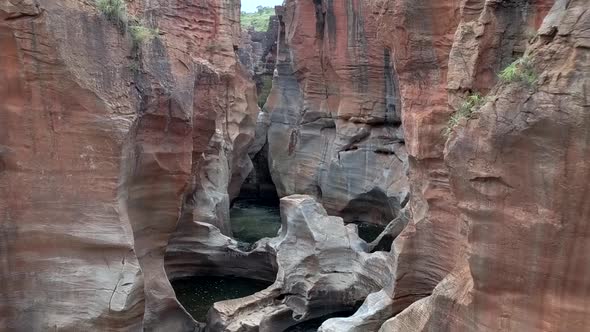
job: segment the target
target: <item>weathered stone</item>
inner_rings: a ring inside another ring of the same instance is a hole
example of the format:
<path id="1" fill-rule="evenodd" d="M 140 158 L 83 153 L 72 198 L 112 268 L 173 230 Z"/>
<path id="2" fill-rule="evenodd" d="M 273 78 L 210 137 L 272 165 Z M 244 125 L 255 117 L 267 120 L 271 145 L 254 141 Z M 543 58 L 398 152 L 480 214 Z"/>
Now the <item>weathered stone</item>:
<path id="1" fill-rule="evenodd" d="M 170 280 L 183 277 L 196 276 L 223 276 L 238 277 L 268 281 L 275 281 L 277 270 L 274 248 L 268 244 L 266 240 L 259 241 L 251 251 L 244 251 L 238 242 L 222 234 L 219 229 L 209 223 L 191 222 L 193 223 L 183 222 L 179 226 L 174 236 L 175 245 L 168 248 L 166 256 L 166 271 Z"/>
<path id="2" fill-rule="evenodd" d="M 207 330 L 212 331 L 259 331 L 264 332 L 279 331 L 300 322 L 332 313 L 352 309 L 369 294 L 383 288 L 390 278 L 390 267 L 395 267 L 389 253 L 381 252 L 370 254 L 366 252 L 366 243 L 359 238 L 354 227 L 346 227 L 341 218 L 328 216 L 325 210 L 312 197 L 303 195 L 294 195 L 281 199 L 282 225 L 280 235 L 267 243 L 276 251 L 278 271 L 275 283 L 269 288 L 246 298 L 216 303 L 209 314 Z"/>
<path id="3" fill-rule="evenodd" d="M 64 330 L 136 331 L 143 330 L 192 331 L 200 327 L 177 302 L 164 269 L 164 255 L 171 236 L 176 229 L 186 192 L 195 185 L 193 180 L 204 165 L 194 155 L 210 160 L 217 153 L 229 166 L 218 192 L 234 191 L 249 171 L 248 146 L 253 137 L 256 112 L 254 86 L 239 69 L 234 49 L 239 37 L 239 6 L 234 2 L 153 2 L 133 1 L 127 10 L 149 28 L 157 28 L 161 32 L 143 41 L 134 41 L 122 24 L 100 12 L 93 1 L 0 1 L 0 75 L 4 82 L 0 88 L 0 166 L 1 216 L 0 329 L 23 331 Z M 211 77 L 221 77 L 226 86 L 222 90 L 208 84 Z M 226 101 L 214 109 L 202 101 L 206 95 L 211 102 Z M 214 137 L 217 127 L 223 128 L 224 139 Z M 223 150 L 209 151 L 220 140 Z M 208 49 L 210 40 L 216 40 L 218 47 Z"/>
<path id="4" fill-rule="evenodd" d="M 590 250 L 590 233 L 586 230 L 590 216 L 586 194 L 589 189 L 590 166 L 587 161 L 590 149 L 589 131 L 590 115 L 587 110 L 590 76 L 590 29 L 590 15 L 587 1 L 572 0 L 567 3 L 556 3 L 553 13 L 561 19 L 546 21 L 541 31 L 553 30 L 551 35 L 540 35 L 525 54 L 538 78 L 531 87 L 524 82 L 505 82 L 491 91 L 489 101 L 448 143 L 446 158 L 450 170 L 452 189 L 455 194 L 462 217 L 469 225 L 469 249 L 466 264 L 470 273 L 457 281 L 463 287 L 469 287 L 469 301 L 465 304 L 460 291 L 446 295 L 452 306 L 434 308 L 443 314 L 431 320 L 431 326 L 438 324 L 442 315 L 455 318 L 447 322 L 449 331 L 496 331 L 500 329 L 524 331 L 584 331 L 590 323 L 590 282 L 587 278 L 590 258 L 582 253 Z"/>
<path id="5" fill-rule="evenodd" d="M 336 318 L 330 319 L 322 324 L 318 332 L 357 332 L 376 331 L 382 326 L 383 322 L 390 318 L 393 314 L 393 300 L 385 289 L 375 293 L 369 294 L 363 304 L 352 316 L 345 318 Z"/>
<path id="6" fill-rule="evenodd" d="M 403 131 L 400 126 L 401 107 L 398 82 L 391 64 L 391 50 L 379 44 L 376 38 L 376 27 L 366 14 L 370 7 L 370 2 L 314 1 L 291 0 L 286 2 L 285 13 L 280 17 L 282 26 L 276 75 L 270 96 L 265 107 L 271 114 L 271 123 L 268 134 L 270 170 L 279 195 L 308 194 L 318 198 L 330 214 L 342 216 L 346 222 L 361 221 L 385 225 L 395 217 L 408 200 L 407 165 Z"/>

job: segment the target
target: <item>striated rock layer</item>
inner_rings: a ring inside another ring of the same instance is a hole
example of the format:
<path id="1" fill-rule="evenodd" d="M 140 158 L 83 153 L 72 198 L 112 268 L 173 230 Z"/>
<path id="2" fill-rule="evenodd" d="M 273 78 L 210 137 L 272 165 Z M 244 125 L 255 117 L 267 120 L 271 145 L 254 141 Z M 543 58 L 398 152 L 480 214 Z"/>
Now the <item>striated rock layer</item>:
<path id="1" fill-rule="evenodd" d="M 461 106 L 466 95 L 473 93 L 485 94 L 494 83 L 498 72 L 524 51 L 525 35 L 536 29 L 550 5 L 547 1 L 436 1 L 391 1 L 373 1 L 373 8 L 382 40 L 393 49 L 393 61 L 400 83 L 400 91 L 403 108 L 403 121 L 410 164 L 411 201 L 410 205 L 411 221 L 394 243 L 399 266 L 396 275 L 396 288 L 393 293 L 395 312 L 399 311 L 415 301 L 430 294 L 435 286 L 452 271 L 462 256 L 467 244 L 467 226 L 460 216 L 454 191 L 450 187 L 448 170 L 444 162 L 443 151 L 446 138 L 443 133 L 451 114 Z"/>
<path id="2" fill-rule="evenodd" d="M 363 304 L 352 317 L 327 320 L 319 331 L 585 331 L 590 324 L 589 248 L 590 115 L 588 108 L 590 68 L 590 13 L 587 0 L 372 0 L 368 1 L 288 0 L 276 23 L 278 40 L 273 88 L 262 114 L 256 104 L 256 86 L 236 60 L 240 42 L 239 1 L 129 1 L 129 14 L 148 29 L 150 37 L 134 39 L 122 20 L 104 15 L 88 0 L 35 1 L 0 0 L 0 254 L 0 329 L 12 331 L 200 331 L 278 331 L 313 318 Z M 243 251 L 232 237 L 227 210 L 253 166 L 248 154 L 267 163 L 279 195 L 302 194 L 283 198 L 281 236 L 259 241 L 250 252 Z M 206 328 L 191 318 L 177 301 L 168 279 L 190 275 L 230 275 L 276 281 L 272 287 L 248 297 L 214 304 Z M 486 96 L 484 104 L 446 137 L 442 134 L 452 113 L 475 93 Z M 386 232 L 370 245 L 359 239 L 352 221 L 388 224 Z M 529 83 L 516 77 L 497 84 L 497 72 L 524 55 L 520 63 L 533 73 Z M 367 253 L 393 239 L 392 252 Z"/>
<path id="3" fill-rule="evenodd" d="M 362 221 L 385 225 L 395 217 L 408 200 L 407 159 L 401 122 L 401 104 L 399 96 L 399 84 L 391 63 L 391 49 L 377 43 L 375 22 L 369 19 L 369 1 L 314 1 L 290 0 L 285 2 L 284 14 L 280 15 L 281 31 L 276 74 L 271 93 L 265 107 L 271 114 L 268 135 L 270 171 L 280 197 L 295 194 L 309 194 L 317 198 L 330 214 L 342 216 L 346 222 Z"/>
<path id="4" fill-rule="evenodd" d="M 585 196 L 584 178 L 588 177 L 584 151 L 588 144 L 584 109 L 588 91 L 587 4 L 583 1 L 558 1 L 548 15 L 554 1 L 469 1 L 460 3 L 425 1 L 373 1 L 374 10 L 383 42 L 392 45 L 394 66 L 400 81 L 404 126 L 410 162 L 411 204 L 409 225 L 395 241 L 392 251 L 397 256 L 397 267 L 391 287 L 370 296 L 360 310 L 350 318 L 328 320 L 320 331 L 376 331 L 386 316 L 412 305 L 382 326 L 381 331 L 574 331 L 586 329 L 589 306 L 584 256 L 575 253 L 585 252 L 588 241 L 584 226 L 588 220 L 587 210 L 581 201 Z M 466 96 L 474 93 L 487 94 L 487 104 L 468 122 L 464 120 L 459 125 L 468 127 L 451 138 L 445 158 L 443 148 L 446 138 L 441 135 L 450 114 L 461 107 Z M 526 54 L 538 77 L 532 88 L 521 82 L 495 87 L 498 72 L 524 54 L 528 42 L 534 42 Z"/>
<path id="5" fill-rule="evenodd" d="M 122 19 L 100 13 L 94 1 L 4 1 L 0 2 L 0 75 L 4 82 L 0 87 L 0 205 L 0 329 L 20 331 L 63 330 L 139 331 L 148 330 L 192 331 L 200 327 L 177 302 L 164 268 L 164 255 L 178 224 L 186 228 L 186 214 L 196 215 L 227 230 L 229 197 L 235 195 L 251 167 L 246 151 L 253 138 L 257 111 L 254 85 L 240 69 L 235 52 L 239 39 L 239 1 L 136 1 L 128 3 L 129 25 L 135 20 L 150 30 L 150 36 L 141 40 L 128 32 Z"/>
<path id="6" fill-rule="evenodd" d="M 258 104 L 262 109 L 257 118 L 255 140 L 248 152 L 254 166 L 251 172 L 242 185 L 239 198 L 264 200 L 268 202 L 276 201 L 278 205 L 278 196 L 269 169 L 267 135 L 270 118 L 268 111 L 264 106 L 271 91 L 278 51 L 278 40 L 281 29 L 279 17 L 275 15 L 270 17 L 267 31 L 262 32 L 256 31 L 252 28 L 246 31 L 242 31 L 242 37 L 239 52 L 241 62 L 248 70 L 257 86 Z M 275 12 L 282 16 L 283 7 L 275 6 Z"/>
<path id="7" fill-rule="evenodd" d="M 452 186 L 462 218 L 469 226 L 469 248 L 466 259 L 453 275 L 446 283 L 439 286 L 421 311 L 394 320 L 391 324 L 406 324 L 418 315 L 428 317 L 422 327 L 411 330 L 422 331 L 444 328 L 449 331 L 585 331 L 590 323 L 590 282 L 588 278 L 590 258 L 584 254 L 590 247 L 588 192 L 589 188 L 590 168 L 588 161 L 590 147 L 588 102 L 590 77 L 590 14 L 587 1 L 558 1 L 543 23 L 533 44 L 525 53 L 538 80 L 532 84 L 518 81 L 504 83 L 491 90 L 486 103 L 472 120 L 458 130 L 448 143 L 446 155 Z M 399 331 L 394 327 L 383 331 Z"/>

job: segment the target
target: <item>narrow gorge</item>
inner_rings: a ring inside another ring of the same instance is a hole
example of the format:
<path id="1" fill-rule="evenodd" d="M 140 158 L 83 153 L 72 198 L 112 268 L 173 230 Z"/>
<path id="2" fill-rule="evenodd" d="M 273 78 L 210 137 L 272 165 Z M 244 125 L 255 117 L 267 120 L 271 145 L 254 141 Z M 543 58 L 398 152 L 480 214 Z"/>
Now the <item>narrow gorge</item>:
<path id="1" fill-rule="evenodd" d="M 262 21 L 246 23 L 246 0 L 0 0 L 0 331 L 325 332 L 590 332 L 590 53 L 590 2 L 586 0 L 286 0 L 275 8 L 259 6 L 258 13 L 273 13 Z"/>

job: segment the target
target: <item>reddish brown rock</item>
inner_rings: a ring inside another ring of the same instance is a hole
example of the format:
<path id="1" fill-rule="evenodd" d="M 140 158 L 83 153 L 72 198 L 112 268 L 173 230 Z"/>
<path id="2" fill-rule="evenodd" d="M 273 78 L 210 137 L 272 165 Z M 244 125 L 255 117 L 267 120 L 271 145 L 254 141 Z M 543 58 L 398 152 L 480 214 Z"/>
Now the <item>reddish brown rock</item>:
<path id="1" fill-rule="evenodd" d="M 449 174 L 443 159 L 443 146 L 446 138 L 441 135 L 449 116 L 461 103 L 465 94 L 477 92 L 485 94 L 497 80 L 497 73 L 522 53 L 529 38 L 549 9 L 551 2 L 537 1 L 527 5 L 523 2 L 469 1 L 464 3 L 420 1 L 375 1 L 373 11 L 381 40 L 393 50 L 393 59 L 400 83 L 403 108 L 403 121 L 410 160 L 411 206 L 412 221 L 394 243 L 393 253 L 398 256 L 398 267 L 389 290 L 393 299 L 393 313 L 398 312 L 431 292 L 444 279 L 461 280 L 449 277 L 451 270 L 463 268 L 463 259 L 467 246 L 467 226 L 462 218 L 449 182 Z M 337 326 L 338 331 L 362 331 L 372 319 L 383 319 L 383 312 L 389 304 L 384 300 L 365 302 L 367 308 L 349 319 L 331 322 L 324 330 Z"/>
<path id="2" fill-rule="evenodd" d="M 32 1 L 15 2 L 1 1 L 0 6 L 0 76 L 3 82 L 0 87 L 0 156 L 2 167 L 0 174 L 0 263 L 0 329 L 16 331 L 100 329 L 106 331 L 141 330 L 144 309 L 144 274 L 140 268 L 126 198 L 122 194 L 120 185 L 128 176 L 122 176 L 123 163 L 122 152 L 131 131 L 145 133 L 150 124 L 147 118 L 140 128 L 135 110 L 138 106 L 136 93 L 130 84 L 132 73 L 126 68 L 130 42 L 120 36 L 114 26 L 100 17 L 92 6 L 68 1 L 59 4 L 48 2 L 39 7 Z"/>
<path id="3" fill-rule="evenodd" d="M 446 138 L 442 134 L 451 113 L 460 105 L 465 94 L 472 92 L 485 93 L 495 82 L 497 72 L 512 61 L 513 57 L 523 52 L 527 34 L 534 30 L 550 6 L 549 1 L 539 1 L 528 5 L 523 2 L 469 1 L 464 3 L 425 1 L 377 1 L 373 3 L 379 28 L 378 33 L 394 52 L 393 59 L 400 83 L 403 108 L 403 121 L 410 164 L 411 200 L 410 204 L 411 222 L 394 243 L 395 253 L 398 257 L 398 268 L 393 296 L 395 311 L 399 311 L 418 299 L 428 295 L 439 282 L 453 270 L 466 248 L 466 225 L 461 219 L 454 194 L 450 187 L 448 172 L 443 160 L 443 149 Z"/>
<path id="4" fill-rule="evenodd" d="M 271 122 L 268 133 L 270 171 L 279 195 L 308 194 L 318 198 L 330 214 L 342 216 L 346 222 L 363 221 L 386 225 L 407 202 L 408 185 L 406 176 L 407 160 L 400 120 L 401 105 L 398 94 L 399 86 L 390 62 L 391 50 L 376 41 L 376 26 L 369 16 L 370 3 L 362 1 L 313 1 L 291 0 L 286 2 L 282 17 L 281 38 L 277 68 L 272 91 L 265 108 L 271 113 Z"/>
<path id="5" fill-rule="evenodd" d="M 433 288 L 452 270 L 465 245 L 465 240 L 462 229 L 464 224 L 459 220 L 453 195 L 449 188 L 447 171 L 443 161 L 444 138 L 442 132 L 449 115 L 447 92 L 447 75 L 449 55 L 458 23 L 459 1 L 431 1 L 427 0 L 409 1 L 374 1 L 373 6 L 374 20 L 379 28 L 378 35 L 383 44 L 392 50 L 392 60 L 399 80 L 404 129 L 410 164 L 410 188 L 411 194 L 410 207 L 411 221 L 394 243 L 394 252 L 398 257 L 398 267 L 396 272 L 392 296 L 394 300 L 394 312 L 398 312 L 413 302 L 431 293 Z"/>
<path id="6" fill-rule="evenodd" d="M 129 10 L 145 27 L 158 28 L 160 34 L 134 44 L 121 25 L 98 11 L 94 2 L 71 0 L 56 2 L 0 1 L 0 74 L 5 83 L 0 88 L 0 192 L 0 239 L 0 330 L 84 330 L 119 331 L 152 330 L 193 331 L 199 327 L 177 302 L 164 268 L 164 254 L 177 225 L 187 192 L 198 186 L 204 191 L 213 189 L 201 176 L 214 181 L 213 172 L 222 171 L 214 188 L 221 196 L 201 208 L 214 212 L 227 211 L 228 191 L 235 192 L 249 171 L 248 144 L 253 139 L 256 112 L 254 86 L 240 71 L 234 50 L 239 38 L 239 6 L 234 2 L 205 1 L 195 4 L 189 1 L 150 3 L 149 9 L 143 1 L 129 2 Z"/>
<path id="7" fill-rule="evenodd" d="M 590 169 L 586 161 L 588 157 L 588 114 L 585 110 L 590 74 L 588 63 L 588 28 L 590 21 L 586 1 L 558 1 L 548 15 L 532 45 L 526 53 L 538 78 L 532 87 L 520 81 L 501 84 L 490 91 L 485 106 L 475 113 L 474 119 L 463 122 L 449 142 L 446 155 L 452 188 L 462 218 L 468 226 L 468 247 L 454 272 L 436 287 L 432 296 L 415 303 L 383 326 L 382 331 L 429 331 L 433 330 L 454 331 L 582 331 L 587 329 L 590 305 L 587 275 L 588 257 L 580 253 L 588 251 L 590 236 L 585 227 L 590 216 L 584 201 Z M 539 1 L 530 13 L 545 11 L 545 4 Z M 480 19 L 494 12 L 491 6 L 485 9 Z"/>
<path id="8" fill-rule="evenodd" d="M 491 91 L 488 102 L 449 143 L 446 159 L 450 167 L 451 181 L 462 217 L 469 225 L 469 247 L 468 266 L 473 280 L 470 302 L 461 310 L 473 314 L 459 316 L 456 322 L 451 322 L 449 330 L 459 330 L 456 325 L 470 323 L 474 330 L 563 331 L 585 331 L 590 323 L 590 283 L 588 279 L 590 259 L 585 253 L 590 249 L 588 197 L 590 170 L 588 162 L 590 147 L 588 102 L 590 75 L 590 29 L 590 15 L 587 1 L 558 1 L 541 28 L 535 42 L 526 53 L 539 80 L 531 88 L 522 82 L 503 84 Z"/>

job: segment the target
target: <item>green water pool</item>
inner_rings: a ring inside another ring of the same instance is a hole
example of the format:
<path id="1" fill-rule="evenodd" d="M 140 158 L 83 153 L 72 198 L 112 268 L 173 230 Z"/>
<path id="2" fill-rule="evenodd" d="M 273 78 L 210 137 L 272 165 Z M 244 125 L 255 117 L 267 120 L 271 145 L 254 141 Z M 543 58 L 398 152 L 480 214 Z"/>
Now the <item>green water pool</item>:
<path id="1" fill-rule="evenodd" d="M 230 218 L 232 230 L 234 238 L 240 241 L 248 243 L 253 243 L 265 237 L 275 237 L 281 225 L 280 210 L 278 206 L 269 205 L 265 205 L 258 201 L 244 200 L 235 202 L 230 212 Z"/>
<path id="2" fill-rule="evenodd" d="M 351 311 L 349 312 L 342 312 L 336 313 L 307 321 L 294 326 L 287 329 L 283 332 L 316 332 L 323 323 L 327 320 L 331 318 L 342 317 L 348 317 L 355 313 Z"/>
<path id="3" fill-rule="evenodd" d="M 205 322 L 207 313 L 213 304 L 220 301 L 245 297 L 267 288 L 271 283 L 252 279 L 223 277 L 190 277 L 175 280 L 171 282 L 176 294 L 177 299 L 196 320 L 201 322 Z"/>

